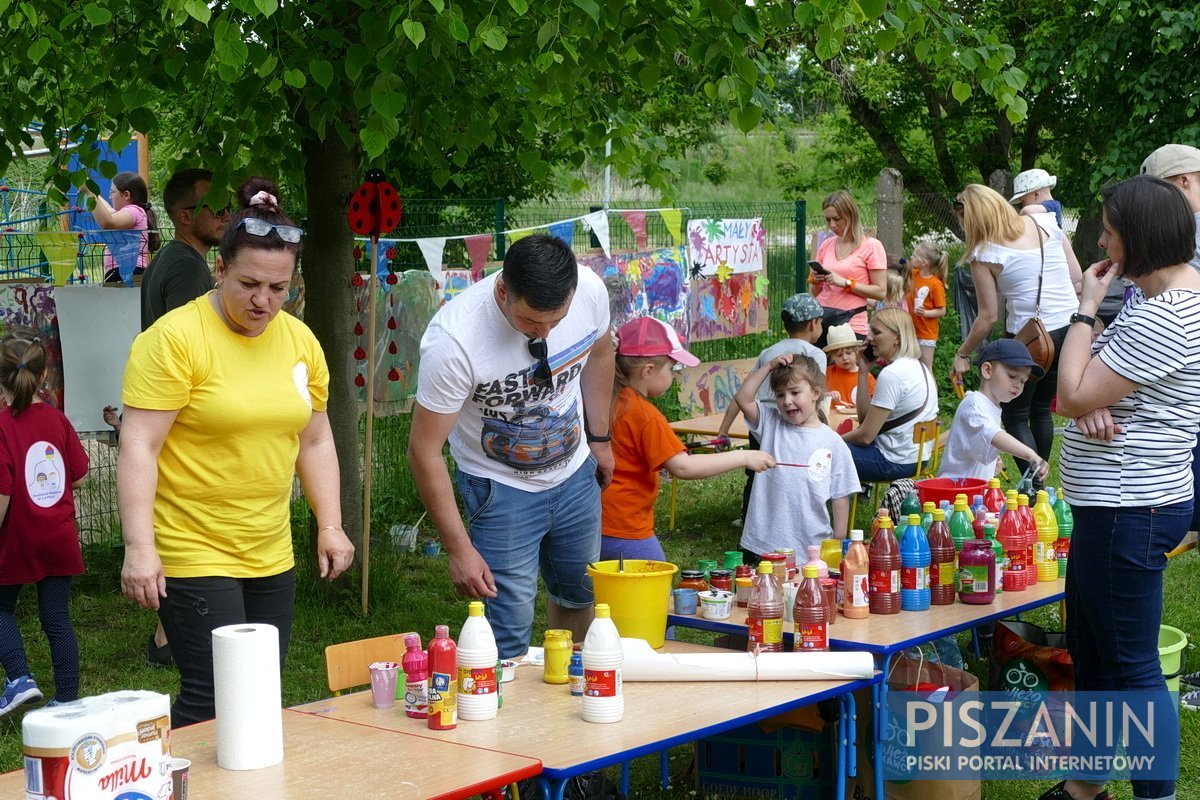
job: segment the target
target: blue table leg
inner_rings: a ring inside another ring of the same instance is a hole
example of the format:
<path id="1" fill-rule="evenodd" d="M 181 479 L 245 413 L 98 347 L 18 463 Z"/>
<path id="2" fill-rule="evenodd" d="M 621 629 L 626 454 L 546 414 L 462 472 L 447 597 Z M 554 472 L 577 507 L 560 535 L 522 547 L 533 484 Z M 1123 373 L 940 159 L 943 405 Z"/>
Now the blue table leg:
<path id="1" fill-rule="evenodd" d="M 848 710 L 848 730 L 847 759 L 848 767 L 847 776 L 852 777 L 857 777 L 857 716 L 856 701 L 852 692 L 846 692 L 844 696 Z"/>
<path id="2" fill-rule="evenodd" d="M 849 713 L 845 699 L 847 693 L 839 696 L 839 713 L 837 722 L 835 726 L 836 748 L 836 787 L 835 800 L 845 800 L 845 786 L 848 775 L 846 749 L 847 751 L 846 733 Z"/>
<path id="3" fill-rule="evenodd" d="M 663 790 L 669 789 L 671 784 L 669 770 L 669 749 L 664 749 L 659 753 L 660 761 L 660 785 Z M 628 797 L 628 792 L 625 793 Z"/>
<path id="4" fill-rule="evenodd" d="M 563 800 L 566 786 L 569 778 L 557 779 L 553 781 L 543 775 L 539 779 L 542 795 L 550 800 Z"/>
<path id="5" fill-rule="evenodd" d="M 621 762 L 620 785 L 620 790 L 623 795 L 628 797 L 630 792 L 630 775 L 632 759 Z"/>
<path id="6" fill-rule="evenodd" d="M 875 798 L 884 799 L 883 756 L 884 714 L 887 697 L 887 680 L 890 670 L 890 663 L 893 655 L 889 653 L 884 656 L 882 666 L 882 680 L 875 685 L 875 714 L 874 725 L 875 739 L 873 744 L 874 752 Z"/>

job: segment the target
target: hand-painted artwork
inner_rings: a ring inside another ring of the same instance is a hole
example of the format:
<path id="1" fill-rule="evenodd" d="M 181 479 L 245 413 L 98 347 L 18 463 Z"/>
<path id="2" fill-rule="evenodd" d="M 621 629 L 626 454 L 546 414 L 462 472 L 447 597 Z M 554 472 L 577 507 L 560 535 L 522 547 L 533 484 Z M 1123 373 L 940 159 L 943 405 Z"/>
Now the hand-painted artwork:
<path id="1" fill-rule="evenodd" d="M 741 336 L 746 334 L 766 331 L 769 325 L 768 282 L 765 273 L 735 273 L 723 281 L 719 277 L 703 278 L 693 281 L 690 294 L 690 338 L 692 342 Z"/>
<path id="2" fill-rule="evenodd" d="M 734 395 L 744 379 L 753 369 L 756 359 L 748 358 L 728 361 L 706 362 L 694 367 L 685 368 L 678 375 L 679 390 L 678 395 L 680 403 L 695 416 L 723 413 L 733 400 Z"/>
<path id="3" fill-rule="evenodd" d="M 377 417 L 409 410 L 416 389 L 417 372 L 421 336 L 443 299 L 431 274 L 423 270 L 411 270 L 391 275 L 395 282 L 376 282 L 375 382 L 373 395 Z M 354 330 L 358 342 L 353 354 L 355 371 L 354 382 L 359 401 L 365 404 L 366 394 L 369 305 L 367 281 L 354 288 L 358 318 Z"/>
<path id="4" fill-rule="evenodd" d="M 467 288 L 474 282 L 472 278 L 472 269 L 443 269 L 444 280 L 439 287 L 439 303 L 443 304 L 450 301 L 456 295 Z"/>
<path id="5" fill-rule="evenodd" d="M 685 248 L 680 246 L 635 253 L 615 253 L 610 257 L 599 255 L 580 256 L 580 263 L 590 268 L 603 279 L 609 291 L 611 322 L 614 330 L 632 319 L 644 316 L 652 316 L 670 324 L 685 342 L 689 339 L 688 310 L 689 287 L 685 259 Z"/>
<path id="6" fill-rule="evenodd" d="M 53 286 L 44 284 L 0 284 L 0 338 L 13 334 L 39 337 L 46 352 L 47 379 L 39 391 L 41 398 L 60 410 L 64 407 L 64 386 L 61 342 Z"/>
<path id="7" fill-rule="evenodd" d="M 708 276 L 715 275 L 722 266 L 727 274 L 762 271 L 766 266 L 766 237 L 761 218 L 747 219 L 694 219 L 689 221 L 687 227 L 689 264 L 698 265 L 702 274 Z"/>

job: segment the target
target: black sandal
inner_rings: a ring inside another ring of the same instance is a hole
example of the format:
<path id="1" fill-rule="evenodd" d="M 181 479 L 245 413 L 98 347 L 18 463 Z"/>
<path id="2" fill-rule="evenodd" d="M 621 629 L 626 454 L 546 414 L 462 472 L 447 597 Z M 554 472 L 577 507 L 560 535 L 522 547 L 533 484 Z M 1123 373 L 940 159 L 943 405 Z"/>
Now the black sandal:
<path id="1" fill-rule="evenodd" d="M 1039 800 L 1074 800 L 1065 788 L 1065 780 L 1040 795 Z M 1091 800 L 1114 800 L 1113 796 L 1106 789 L 1101 789 Z"/>

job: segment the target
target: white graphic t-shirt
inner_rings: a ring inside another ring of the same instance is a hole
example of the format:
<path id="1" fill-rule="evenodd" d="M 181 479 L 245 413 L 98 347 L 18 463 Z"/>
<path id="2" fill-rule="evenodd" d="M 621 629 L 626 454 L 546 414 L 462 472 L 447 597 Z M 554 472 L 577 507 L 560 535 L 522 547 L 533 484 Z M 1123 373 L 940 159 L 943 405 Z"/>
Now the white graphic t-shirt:
<path id="1" fill-rule="evenodd" d="M 55 446 L 45 441 L 38 441 L 32 445 L 26 453 L 24 465 L 25 481 L 32 502 L 42 508 L 49 508 L 61 499 L 67 485 L 65 462 L 61 453 Z"/>
<path id="2" fill-rule="evenodd" d="M 588 456 L 579 378 L 591 348 L 600 335 L 609 335 L 609 298 L 603 282 L 590 269 L 580 268 L 578 284 L 566 317 L 548 335 L 547 342 L 552 381 L 540 386 L 533 377 L 539 361 L 528 351 L 529 338 L 509 325 L 494 296 L 497 272 L 459 294 L 433 317 L 423 336 L 416 402 L 432 412 L 459 415 L 448 441 L 458 468 L 469 474 L 489 478 L 526 491 L 539 491 L 561 484 L 581 466 Z M 608 430 L 606 422 L 596 430 Z"/>

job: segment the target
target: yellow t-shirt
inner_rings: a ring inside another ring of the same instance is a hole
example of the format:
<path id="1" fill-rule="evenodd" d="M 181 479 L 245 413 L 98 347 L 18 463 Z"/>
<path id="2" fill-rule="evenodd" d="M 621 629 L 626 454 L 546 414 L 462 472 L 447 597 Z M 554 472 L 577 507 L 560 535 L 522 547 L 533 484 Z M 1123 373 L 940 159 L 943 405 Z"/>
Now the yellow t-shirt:
<path id="1" fill-rule="evenodd" d="M 148 410 L 179 410 L 158 457 L 158 481 L 154 507 L 155 542 L 167 577 L 223 576 L 242 578 L 273 576 L 294 566 L 290 532 L 289 502 L 301 434 L 315 411 L 325 411 L 328 394 L 328 369 L 318 341 L 304 324 L 287 313 L 278 314 L 259 337 L 246 337 L 228 330 L 205 295 L 169 313 L 134 340 L 124 376 L 122 399 L 125 405 Z"/>

